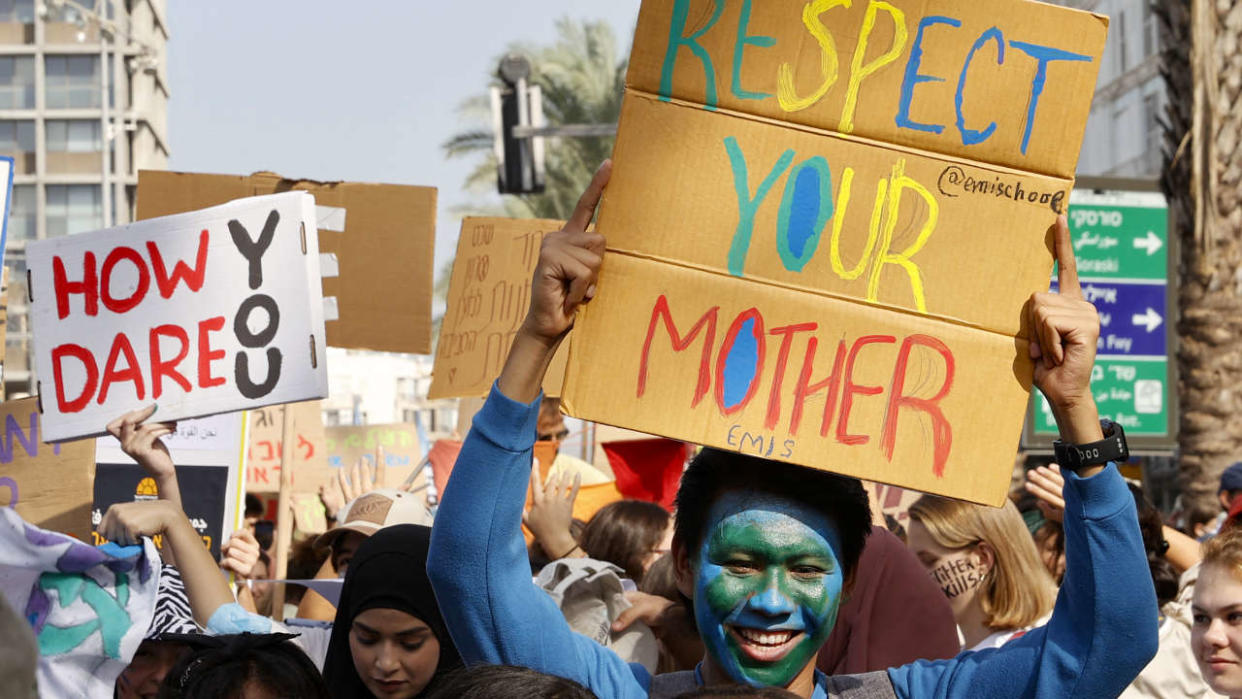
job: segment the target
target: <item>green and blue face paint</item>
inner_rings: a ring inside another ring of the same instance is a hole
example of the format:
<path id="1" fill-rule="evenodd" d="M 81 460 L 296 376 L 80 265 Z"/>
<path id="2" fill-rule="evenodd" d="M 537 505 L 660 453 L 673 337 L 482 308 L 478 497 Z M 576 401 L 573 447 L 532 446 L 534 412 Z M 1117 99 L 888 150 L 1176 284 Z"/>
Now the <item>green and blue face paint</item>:
<path id="1" fill-rule="evenodd" d="M 735 491 L 723 495 L 709 511 L 706 535 L 698 553 L 695 583 L 695 618 L 711 658 L 736 682 L 753 686 L 785 686 L 813 660 L 834 626 L 845 578 L 840 559 L 841 548 L 839 530 L 829 517 L 797 502 L 768 495 L 756 495 Z"/>

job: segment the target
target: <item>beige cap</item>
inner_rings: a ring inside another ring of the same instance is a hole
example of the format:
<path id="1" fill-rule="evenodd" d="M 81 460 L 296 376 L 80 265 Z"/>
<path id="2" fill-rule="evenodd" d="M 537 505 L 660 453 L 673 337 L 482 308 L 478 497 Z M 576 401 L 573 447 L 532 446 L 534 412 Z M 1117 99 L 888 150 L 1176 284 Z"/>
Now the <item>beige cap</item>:
<path id="1" fill-rule="evenodd" d="M 381 489 L 365 493 L 342 507 L 338 514 L 338 526 L 319 536 L 314 545 L 318 548 L 330 547 L 335 540 L 351 530 L 369 537 L 383 527 L 401 524 L 412 524 L 430 526 L 433 518 L 424 503 L 422 496 L 396 489 Z"/>

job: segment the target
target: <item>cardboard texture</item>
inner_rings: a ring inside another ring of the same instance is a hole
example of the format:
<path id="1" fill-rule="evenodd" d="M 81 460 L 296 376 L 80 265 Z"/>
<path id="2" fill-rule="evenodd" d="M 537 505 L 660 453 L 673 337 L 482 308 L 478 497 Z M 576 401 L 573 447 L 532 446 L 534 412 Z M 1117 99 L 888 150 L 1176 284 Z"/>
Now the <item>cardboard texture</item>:
<path id="1" fill-rule="evenodd" d="M 287 193 L 242 200 L 213 208 L 90 233 L 30 242 L 27 248 L 35 358 L 41 389 L 44 437 L 48 442 L 103 434 L 106 424 L 120 414 L 157 402 L 159 420 L 172 421 L 327 396 L 326 352 L 313 198 L 303 193 Z"/>
<path id="2" fill-rule="evenodd" d="M 579 313 L 562 399 L 565 410 L 576 417 L 994 505 L 1004 497 L 1032 380 L 1022 309 L 1032 292 L 1047 290 L 1052 263 L 1050 227 L 1066 205 L 1107 31 L 1107 18 L 1050 5 L 1012 0 L 782 4 L 718 3 L 707 0 L 645 0 L 640 11 L 614 154 L 614 167 L 596 224 L 609 243 L 595 300 Z"/>
<path id="3" fill-rule="evenodd" d="M 428 394 L 428 399 L 484 397 L 488 394 L 492 384 L 499 375 L 513 339 L 529 308 L 531 279 L 538 260 L 543 234 L 561 229 L 563 222 L 543 219 L 516 219 L 466 217 L 463 221 L 433 371 L 433 379 Z M 555 356 L 544 379 L 544 394 L 550 397 L 560 396 L 569 342 L 565 341 Z"/>
<path id="4" fill-rule="evenodd" d="M 0 403 L 0 412 L 3 416 L 4 432 L 0 439 L 0 499 L 0 505 L 14 507 L 24 520 L 43 528 L 66 533 L 89 543 L 92 529 L 91 510 L 95 472 L 95 442 L 91 440 L 76 440 L 53 445 L 44 443 L 36 397 Z"/>
<path id="5" fill-rule="evenodd" d="M 288 404 L 289 413 L 294 421 L 294 430 L 297 437 L 292 454 L 293 462 L 292 493 L 316 493 L 332 472 L 328 467 L 325 435 L 321 412 L 321 404 L 318 400 Z M 280 489 L 280 481 L 284 406 L 270 406 L 262 409 L 249 411 L 248 447 L 246 491 L 256 493 L 277 493 Z"/>
<path id="6" fill-rule="evenodd" d="M 385 472 L 383 488 L 401 488 L 423 457 L 416 426 L 412 424 L 400 423 L 383 425 L 336 426 L 324 427 L 327 460 L 330 473 L 336 473 L 339 468 L 351 468 L 361 458 L 369 468 L 375 467 L 378 450 L 382 449 Z M 426 467 L 415 479 L 410 487 L 416 489 L 426 485 L 431 469 Z"/>
<path id="7" fill-rule="evenodd" d="M 339 269 L 338 276 L 323 278 L 323 296 L 336 298 L 339 318 L 326 323 L 328 345 L 337 347 L 423 354 L 431 353 L 431 315 L 436 205 L 436 189 L 427 187 L 349 182 L 322 182 L 286 179 L 270 172 L 244 176 L 145 171 L 139 173 L 137 217 L 143 219 L 198 209 L 242 197 L 294 190 L 310 191 L 320 209 L 320 251 L 335 256 Z"/>

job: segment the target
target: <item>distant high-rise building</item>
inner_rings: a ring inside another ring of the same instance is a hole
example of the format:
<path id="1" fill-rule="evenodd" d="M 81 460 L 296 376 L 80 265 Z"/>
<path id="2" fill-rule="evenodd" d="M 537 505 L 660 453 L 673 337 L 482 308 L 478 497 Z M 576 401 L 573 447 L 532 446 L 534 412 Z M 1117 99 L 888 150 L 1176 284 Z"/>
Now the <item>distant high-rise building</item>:
<path id="1" fill-rule="evenodd" d="M 1155 179 L 1162 168 L 1162 134 L 1159 120 L 1166 103 L 1165 87 L 1160 72 L 1159 20 L 1151 10 L 1149 0 L 1053 0 L 1059 4 L 1110 16 L 1109 34 L 1078 166 L 1078 175 Z"/>
<path id="2" fill-rule="evenodd" d="M 166 169 L 169 152 L 166 116 L 169 93 L 165 55 L 168 34 L 164 0 L 0 0 L 0 153 L 15 158 L 14 184 L 9 212 L 5 260 L 9 275 L 7 348 L 4 363 L 5 394 L 11 397 L 35 393 L 38 379 L 30 363 L 25 246 L 28 241 L 98 229 L 132 221 L 139 169 Z"/>

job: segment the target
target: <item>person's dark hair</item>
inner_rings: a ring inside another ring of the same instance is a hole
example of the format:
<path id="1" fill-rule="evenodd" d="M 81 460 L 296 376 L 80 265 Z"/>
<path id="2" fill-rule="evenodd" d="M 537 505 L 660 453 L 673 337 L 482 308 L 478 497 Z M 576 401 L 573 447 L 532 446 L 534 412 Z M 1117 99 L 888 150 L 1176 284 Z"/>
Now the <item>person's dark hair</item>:
<path id="1" fill-rule="evenodd" d="M 670 552 L 659 557 L 647 570 L 638 586 L 639 591 L 649 594 L 659 596 L 677 602 L 682 601 L 676 583 L 675 563 Z"/>
<path id="2" fill-rule="evenodd" d="M 682 477 L 676 498 L 675 538 L 690 552 L 696 552 L 704 539 L 709 509 L 725 492 L 736 491 L 766 494 L 798 502 L 831 518 L 838 528 L 842 547 L 841 564 L 847 579 L 852 575 L 871 529 L 871 513 L 867 493 L 858 479 L 800 466 L 706 447 L 693 459 Z"/>
<path id="3" fill-rule="evenodd" d="M 258 686 L 277 696 L 293 696 L 314 699 L 329 699 L 329 694 L 317 668 L 301 649 L 290 641 L 295 634 L 244 634 L 218 636 L 196 635 L 187 637 L 196 650 L 183 657 L 165 676 L 158 695 L 162 699 L 213 699 L 243 697 L 248 687 Z"/>
<path id="4" fill-rule="evenodd" d="M 799 695 L 780 687 L 754 687 L 738 685 L 718 686 L 702 687 L 677 695 L 676 699 L 729 699 L 745 697 L 751 699 L 800 699 Z"/>
<path id="5" fill-rule="evenodd" d="M 511 697 L 527 697 L 543 699 L 597 699 L 595 694 L 575 681 L 557 676 L 541 673 L 530 668 L 506 665 L 477 665 L 469 668 L 461 668 L 446 675 L 440 683 L 426 695 L 424 699 L 507 699 Z"/>
<path id="6" fill-rule="evenodd" d="M 264 510 L 263 502 L 258 496 L 253 493 L 247 493 L 245 499 L 244 516 L 257 518 L 262 517 Z"/>
<path id="7" fill-rule="evenodd" d="M 1221 511 L 1218 502 L 1195 499 L 1185 509 L 1182 516 L 1183 526 L 1182 532 L 1192 537 L 1196 536 L 1196 526 L 1210 524 L 1219 516 Z"/>
<path id="8" fill-rule="evenodd" d="M 1163 607 L 1167 603 L 1177 597 L 1179 590 L 1179 578 L 1172 565 L 1164 558 L 1169 546 L 1163 535 L 1163 519 L 1160 512 L 1146 497 L 1141 489 L 1133 484 L 1127 483 L 1136 505 L 1140 528 L 1159 607 Z"/>
<path id="9" fill-rule="evenodd" d="M 627 576 L 636 583 L 641 582 L 644 571 L 644 562 L 659 544 L 669 526 L 670 516 L 665 509 L 654 503 L 636 500 L 621 500 L 604 506 L 586 523 L 580 541 L 581 549 L 591 558 L 612 563 L 622 568 Z"/>
<path id="10" fill-rule="evenodd" d="M 330 548 L 315 548 L 316 537 L 312 535 L 300 538 L 291 545 L 287 565 L 286 579 L 311 579 L 315 577 L 330 553 Z M 291 604 L 299 604 L 307 589 L 303 585 L 286 585 L 285 602 Z"/>

